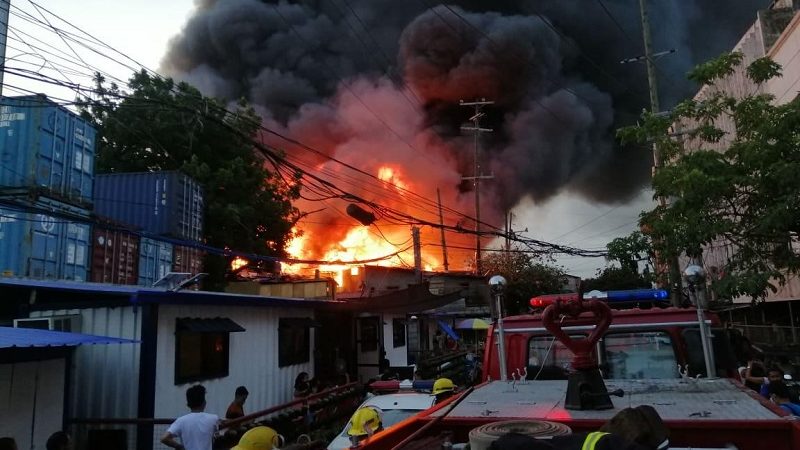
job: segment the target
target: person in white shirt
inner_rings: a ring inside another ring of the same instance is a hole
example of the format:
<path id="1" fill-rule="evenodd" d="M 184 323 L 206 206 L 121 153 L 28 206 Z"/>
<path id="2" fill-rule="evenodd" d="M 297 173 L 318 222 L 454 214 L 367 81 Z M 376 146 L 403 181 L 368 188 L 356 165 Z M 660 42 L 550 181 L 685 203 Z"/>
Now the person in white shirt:
<path id="1" fill-rule="evenodd" d="M 189 388 L 186 393 L 187 405 L 192 412 L 180 417 L 170 425 L 167 431 L 161 440 L 163 444 L 177 450 L 212 450 L 214 433 L 218 430 L 220 419 L 217 415 L 204 412 L 206 405 L 205 395 L 206 391 L 202 385 L 196 385 Z"/>

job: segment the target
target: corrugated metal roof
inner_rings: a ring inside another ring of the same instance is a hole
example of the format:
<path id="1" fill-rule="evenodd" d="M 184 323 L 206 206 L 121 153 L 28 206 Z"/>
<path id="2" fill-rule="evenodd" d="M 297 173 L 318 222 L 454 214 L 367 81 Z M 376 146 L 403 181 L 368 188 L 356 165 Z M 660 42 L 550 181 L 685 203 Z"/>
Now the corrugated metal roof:
<path id="1" fill-rule="evenodd" d="M 142 289 L 140 286 L 121 285 L 117 285 L 97 283 L 79 282 L 58 280 L 38 280 L 23 278 L 0 277 L 0 285 L 26 287 L 46 289 L 63 290 L 85 292 L 96 292 L 114 294 L 132 294 Z"/>
<path id="2" fill-rule="evenodd" d="M 135 343 L 140 341 L 110 337 L 91 335 L 27 328 L 0 327 L 0 349 L 7 348 L 53 347 L 74 346 L 92 344 L 112 344 Z"/>
<path id="3" fill-rule="evenodd" d="M 22 278 L 0 277 L 0 286 L 14 286 L 41 289 L 91 293 L 124 296 L 130 297 L 132 303 L 187 304 L 216 304 L 277 307 L 281 306 L 302 307 L 312 307 L 322 305 L 337 305 L 345 303 L 333 300 L 325 300 L 281 297 L 269 297 L 218 292 L 185 290 L 174 292 L 156 288 L 144 288 L 140 286 L 104 284 L 97 283 L 44 280 L 37 280 Z"/>

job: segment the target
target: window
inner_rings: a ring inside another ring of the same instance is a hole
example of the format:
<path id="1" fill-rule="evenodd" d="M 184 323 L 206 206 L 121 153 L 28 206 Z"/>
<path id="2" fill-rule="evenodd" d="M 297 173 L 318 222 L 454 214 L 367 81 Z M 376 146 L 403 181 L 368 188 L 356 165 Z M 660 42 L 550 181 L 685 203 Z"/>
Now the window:
<path id="1" fill-rule="evenodd" d="M 360 348 L 362 352 L 376 351 L 378 350 L 379 336 L 379 317 L 368 317 L 359 319 L 360 337 Z"/>
<path id="2" fill-rule="evenodd" d="M 393 348 L 402 347 L 406 345 L 406 328 L 404 319 L 393 319 Z"/>
<path id="3" fill-rule="evenodd" d="M 208 379 L 226 377 L 229 373 L 229 333 L 245 331 L 246 330 L 231 320 L 222 318 L 210 319 L 176 319 L 175 384 L 179 384 Z"/>
<path id="4" fill-rule="evenodd" d="M 302 318 L 281 318 L 279 321 L 279 367 L 284 367 L 292 365 L 305 363 L 310 360 L 310 319 Z"/>
<path id="5" fill-rule="evenodd" d="M 534 336 L 529 340 L 528 355 L 528 378 L 531 379 L 539 374 L 538 379 L 565 379 L 570 369 L 573 356 L 572 351 L 567 348 L 559 341 L 551 336 Z M 576 340 L 586 338 L 582 335 L 571 335 L 570 337 Z M 531 372 L 532 368 L 535 372 Z"/>
<path id="6" fill-rule="evenodd" d="M 654 379 L 675 378 L 679 376 L 677 369 L 677 363 L 671 339 L 668 333 L 661 331 L 646 332 L 612 333 L 605 336 L 604 341 L 604 349 L 608 378 L 617 379 Z"/>

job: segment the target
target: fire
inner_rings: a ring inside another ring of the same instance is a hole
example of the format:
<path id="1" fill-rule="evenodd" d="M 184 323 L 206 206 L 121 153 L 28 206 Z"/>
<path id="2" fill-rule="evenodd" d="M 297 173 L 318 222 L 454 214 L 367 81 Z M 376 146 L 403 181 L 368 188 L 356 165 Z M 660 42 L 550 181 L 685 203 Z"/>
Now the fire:
<path id="1" fill-rule="evenodd" d="M 245 259 L 240 257 L 235 257 L 231 262 L 231 270 L 235 271 L 236 270 L 249 264 L 249 261 Z"/>
<path id="2" fill-rule="evenodd" d="M 387 258 L 361 264 L 413 268 L 414 256 L 411 226 L 394 223 L 386 223 L 380 220 L 369 226 L 360 225 L 344 214 L 342 205 L 328 204 L 321 214 L 310 216 L 307 222 L 300 221 L 293 231 L 294 237 L 287 245 L 286 249 L 291 258 L 299 260 L 335 262 L 366 261 L 379 258 Z M 356 289 L 360 274 L 360 265 L 346 264 L 334 264 L 297 263 L 282 265 L 283 272 L 307 276 L 323 276 L 332 277 L 342 289 L 350 291 Z M 440 230 L 433 227 L 421 227 L 422 269 L 426 271 L 444 270 Z M 451 270 L 458 270 L 465 265 L 465 260 L 473 253 L 467 248 L 473 240 L 471 236 L 452 232 L 448 237 L 448 245 L 454 244 L 454 249 L 448 249 Z M 374 169 L 378 178 L 389 183 L 385 188 L 413 190 L 412 183 L 408 182 L 399 164 L 382 164 Z M 403 201 L 394 200 L 392 206 L 401 210 L 407 210 L 412 214 L 420 214 L 413 204 L 405 203 L 407 196 L 402 194 Z M 387 196 L 378 200 L 384 202 L 396 197 Z M 309 209 L 319 209 L 318 204 L 305 206 Z M 438 220 L 437 216 L 428 220 Z"/>
<path id="3" fill-rule="evenodd" d="M 410 190 L 409 185 L 400 178 L 400 171 L 396 168 L 387 165 L 379 167 L 377 177 L 382 180 L 393 185 L 398 189 L 406 190 Z"/>

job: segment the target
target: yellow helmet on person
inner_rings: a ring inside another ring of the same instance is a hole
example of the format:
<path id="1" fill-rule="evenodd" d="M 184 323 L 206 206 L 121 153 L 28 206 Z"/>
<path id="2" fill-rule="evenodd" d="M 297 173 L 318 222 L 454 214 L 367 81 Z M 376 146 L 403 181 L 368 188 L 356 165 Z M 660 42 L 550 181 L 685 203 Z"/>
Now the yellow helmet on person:
<path id="1" fill-rule="evenodd" d="M 230 450 L 271 450 L 281 445 L 280 440 L 282 439 L 274 429 L 264 426 L 259 426 L 251 429 L 244 433 L 240 439 L 238 444 Z"/>
<path id="2" fill-rule="evenodd" d="M 456 386 L 451 379 L 445 378 L 439 378 L 434 382 L 432 391 L 432 395 L 438 395 L 443 393 L 450 392 L 454 391 Z"/>
<path id="3" fill-rule="evenodd" d="M 348 431 L 348 436 L 370 436 L 382 427 L 381 421 L 380 412 L 376 407 L 366 406 L 358 409 L 351 418 L 351 425 Z"/>

